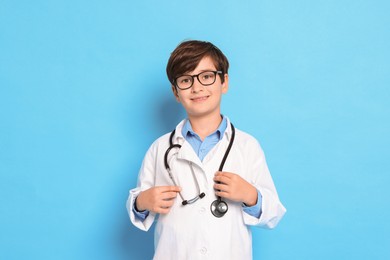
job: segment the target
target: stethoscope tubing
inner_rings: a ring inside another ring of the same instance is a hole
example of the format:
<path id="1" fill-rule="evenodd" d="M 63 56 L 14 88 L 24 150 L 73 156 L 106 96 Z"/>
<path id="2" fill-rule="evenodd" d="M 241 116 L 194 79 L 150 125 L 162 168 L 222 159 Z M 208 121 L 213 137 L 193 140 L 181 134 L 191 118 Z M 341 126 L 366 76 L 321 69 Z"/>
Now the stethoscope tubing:
<path id="1" fill-rule="evenodd" d="M 219 218 L 225 215 L 228 210 L 228 204 L 218 195 L 217 198 L 210 206 L 211 211 L 214 216 Z M 181 144 L 173 144 L 173 138 L 176 130 L 173 130 L 170 135 L 169 140 L 169 146 L 165 153 L 164 158 L 164 163 L 165 167 L 168 172 L 169 176 L 173 182 L 175 186 L 178 186 L 172 175 L 171 170 L 169 166 L 168 160 L 168 156 L 170 152 L 173 148 L 181 148 Z M 194 172 L 191 164 L 190 166 L 192 173 L 194 179 L 198 190 L 199 195 L 194 198 L 189 200 L 185 200 L 180 191 L 179 194 L 182 200 L 182 205 L 185 205 L 193 203 L 199 199 L 201 199 L 205 196 L 205 192 L 200 192 L 200 187 Z M 231 139 L 225 153 L 223 158 L 219 167 L 219 171 L 223 171 L 224 166 L 233 144 L 235 137 L 235 128 L 232 123 L 230 123 L 232 132 Z"/>

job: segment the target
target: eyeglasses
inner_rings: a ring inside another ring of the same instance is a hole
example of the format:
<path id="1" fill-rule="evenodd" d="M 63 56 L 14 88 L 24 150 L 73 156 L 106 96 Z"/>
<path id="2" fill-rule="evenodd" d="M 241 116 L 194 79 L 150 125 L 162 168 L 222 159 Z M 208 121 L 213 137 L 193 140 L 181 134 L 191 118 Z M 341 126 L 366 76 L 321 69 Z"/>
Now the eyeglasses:
<path id="1" fill-rule="evenodd" d="M 191 88 L 194 82 L 194 78 L 196 77 L 201 84 L 205 86 L 211 85 L 215 83 L 217 74 L 222 74 L 222 71 L 205 71 L 195 75 L 184 75 L 177 77 L 174 81 L 175 84 L 179 89 L 184 90 Z"/>

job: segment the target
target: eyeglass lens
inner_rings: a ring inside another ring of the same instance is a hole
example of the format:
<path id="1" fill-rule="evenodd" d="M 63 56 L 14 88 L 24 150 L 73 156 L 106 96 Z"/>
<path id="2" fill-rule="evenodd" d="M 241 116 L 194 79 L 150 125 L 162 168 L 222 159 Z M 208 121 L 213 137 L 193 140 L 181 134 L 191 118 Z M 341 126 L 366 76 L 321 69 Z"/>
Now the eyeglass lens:
<path id="1" fill-rule="evenodd" d="M 194 76 L 189 75 L 185 75 L 181 76 L 176 79 L 176 85 L 181 89 L 187 89 L 191 87 L 193 84 L 195 76 L 201 84 L 206 86 L 214 83 L 216 79 L 216 74 L 219 72 L 213 71 L 206 71 Z"/>

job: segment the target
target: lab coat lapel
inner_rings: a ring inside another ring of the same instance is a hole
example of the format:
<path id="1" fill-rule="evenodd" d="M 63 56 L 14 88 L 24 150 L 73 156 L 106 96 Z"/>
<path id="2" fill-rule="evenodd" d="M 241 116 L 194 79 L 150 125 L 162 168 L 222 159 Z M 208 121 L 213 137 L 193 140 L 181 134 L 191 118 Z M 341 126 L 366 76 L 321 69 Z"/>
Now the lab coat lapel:
<path id="1" fill-rule="evenodd" d="M 179 151 L 178 154 L 177 159 L 183 160 L 187 160 L 188 162 L 192 162 L 193 164 L 198 166 L 198 167 L 202 168 L 202 163 L 192 147 L 187 141 L 182 142 L 182 146 Z"/>
<path id="2" fill-rule="evenodd" d="M 175 137 L 176 143 L 180 143 L 181 147 L 178 152 L 177 159 L 181 160 L 185 160 L 189 162 L 191 162 L 195 165 L 200 166 L 198 167 L 202 168 L 202 163 L 192 147 L 185 139 L 182 135 L 181 131 L 186 119 L 183 119 L 176 127 Z"/>

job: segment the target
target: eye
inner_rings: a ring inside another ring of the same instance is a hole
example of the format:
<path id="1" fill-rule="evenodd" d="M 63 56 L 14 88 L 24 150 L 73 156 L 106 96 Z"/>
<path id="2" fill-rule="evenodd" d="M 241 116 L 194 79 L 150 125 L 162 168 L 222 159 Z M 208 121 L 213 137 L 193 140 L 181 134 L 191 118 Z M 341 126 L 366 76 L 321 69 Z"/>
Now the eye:
<path id="1" fill-rule="evenodd" d="M 184 78 L 180 80 L 180 83 L 188 83 L 192 81 L 188 78 Z"/>
<path id="2" fill-rule="evenodd" d="M 182 76 L 178 78 L 177 79 L 177 84 L 190 84 L 192 82 L 192 78 L 187 76 Z"/>
<path id="3" fill-rule="evenodd" d="M 213 77 L 215 77 L 213 72 L 206 72 L 202 74 L 202 79 L 205 80 L 211 80 L 215 78 Z"/>

